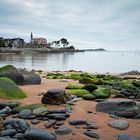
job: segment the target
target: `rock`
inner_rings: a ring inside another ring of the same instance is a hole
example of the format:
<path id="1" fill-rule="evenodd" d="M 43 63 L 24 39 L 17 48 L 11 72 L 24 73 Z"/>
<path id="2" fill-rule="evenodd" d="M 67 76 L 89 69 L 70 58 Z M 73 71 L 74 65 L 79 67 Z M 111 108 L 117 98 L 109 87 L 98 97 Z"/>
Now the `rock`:
<path id="1" fill-rule="evenodd" d="M 16 107 L 11 111 L 14 113 L 18 113 L 23 110 L 26 109 L 28 109 L 32 111 L 37 108 L 41 107 L 45 107 L 45 105 L 43 104 L 30 104 L 26 105 L 21 105 L 17 107 Z"/>
<path id="2" fill-rule="evenodd" d="M 4 124 L 3 119 L 0 115 L 0 131 L 4 130 L 3 129 L 3 122 Z"/>
<path id="3" fill-rule="evenodd" d="M 96 85 L 92 84 L 87 84 L 85 85 L 84 85 L 83 89 L 85 89 L 89 91 L 91 93 L 98 88 Z"/>
<path id="4" fill-rule="evenodd" d="M 61 126 L 57 129 L 55 131 L 56 134 L 59 135 L 68 134 L 72 132 L 72 129 L 64 125 L 62 126 Z"/>
<path id="5" fill-rule="evenodd" d="M 84 98 L 75 98 L 67 102 L 69 105 L 69 102 L 76 102 L 82 100 Z"/>
<path id="6" fill-rule="evenodd" d="M 4 122 L 4 126 L 9 125 L 10 125 L 14 128 L 12 129 L 16 129 L 17 132 L 22 133 L 26 131 L 27 128 L 28 130 L 29 125 L 25 120 L 21 119 L 8 119 L 10 120 L 5 120 Z"/>
<path id="7" fill-rule="evenodd" d="M 140 140 L 140 137 L 136 137 L 131 135 L 125 134 L 120 134 L 116 136 L 116 140 Z"/>
<path id="8" fill-rule="evenodd" d="M 11 102 L 6 102 L 0 103 L 0 109 L 2 109 L 6 107 L 7 106 L 12 109 L 20 105 L 18 103 L 14 101 L 9 101 Z"/>
<path id="9" fill-rule="evenodd" d="M 96 133 L 92 131 L 87 131 L 83 133 L 85 134 L 85 135 L 90 137 L 93 138 L 99 139 L 99 135 Z"/>
<path id="10" fill-rule="evenodd" d="M 69 98 L 66 93 L 65 90 L 59 89 L 50 89 L 52 90 L 48 90 L 43 96 L 41 100 L 43 104 L 54 104 L 58 105 L 61 104 L 65 104 Z"/>
<path id="11" fill-rule="evenodd" d="M 1 137 L 6 136 L 12 136 L 16 134 L 18 132 L 14 129 L 10 129 L 8 130 L 4 130 L 0 132 L 0 135 Z"/>
<path id="12" fill-rule="evenodd" d="M 0 140 L 18 140 L 18 139 L 7 137 L 0 137 Z"/>
<path id="13" fill-rule="evenodd" d="M 122 130 L 126 130 L 129 126 L 128 122 L 124 120 L 112 120 L 114 121 L 109 121 L 108 124 L 110 126 L 117 129 Z"/>
<path id="14" fill-rule="evenodd" d="M 41 82 L 41 77 L 39 75 L 32 71 L 33 72 L 23 71 L 23 70 L 19 72 L 23 75 L 24 79 L 24 84 L 27 85 L 31 85 L 40 84 Z"/>
<path id="15" fill-rule="evenodd" d="M 32 111 L 28 109 L 23 109 L 25 110 L 20 111 L 18 115 L 20 119 L 21 118 L 24 119 L 28 119 L 29 117 L 32 113 Z"/>
<path id="16" fill-rule="evenodd" d="M 64 124 L 64 122 L 62 121 L 56 121 L 55 125 L 58 125 L 59 126 Z"/>
<path id="17" fill-rule="evenodd" d="M 114 114 L 118 116 L 125 117 L 133 117 L 139 114 L 139 111 L 137 106 L 136 108 L 136 103 L 134 101 L 130 100 L 111 100 L 109 101 L 99 102 L 96 106 L 96 111 L 98 112 L 102 112 Z"/>
<path id="18" fill-rule="evenodd" d="M 70 119 L 69 124 L 74 125 L 78 125 L 87 124 L 87 120 L 71 120 Z"/>
<path id="19" fill-rule="evenodd" d="M 94 101 L 98 102 L 102 102 L 108 100 L 106 99 L 97 99 Z"/>
<path id="20" fill-rule="evenodd" d="M 20 140 L 24 139 L 24 134 L 22 133 L 18 133 L 14 135 L 13 138 L 20 139 Z"/>
<path id="21" fill-rule="evenodd" d="M 35 119 L 30 122 L 35 125 L 36 124 L 40 123 L 40 120 Z"/>
<path id="22" fill-rule="evenodd" d="M 14 66 L 10 65 L 7 65 L 1 68 L 0 69 L 0 77 L 7 77 L 13 80 L 16 84 L 23 85 L 24 81 L 24 77 L 23 76 Z"/>
<path id="23" fill-rule="evenodd" d="M 46 116 L 51 119 L 62 120 L 67 120 L 65 119 L 71 115 L 64 113 L 62 113 L 64 114 L 60 113 L 56 113 L 58 114 L 50 114 Z"/>
<path id="24" fill-rule="evenodd" d="M 94 100 L 95 98 L 95 96 L 91 94 L 85 94 L 84 96 L 83 94 L 83 99 L 88 100 Z"/>
<path id="25" fill-rule="evenodd" d="M 28 140 L 56 140 L 56 136 L 47 131 L 45 131 L 45 130 L 34 127 L 29 127 L 31 128 L 28 128 L 24 134 L 25 139 Z"/>
<path id="26" fill-rule="evenodd" d="M 64 113 L 66 113 L 66 110 L 60 109 L 51 109 L 53 110 L 49 110 L 48 113 L 51 114 Z"/>
<path id="27" fill-rule="evenodd" d="M 33 114 L 37 116 L 46 116 L 48 113 L 48 109 L 45 107 L 40 107 L 38 108 L 37 108 L 33 110 Z"/>
<path id="28" fill-rule="evenodd" d="M 113 114 L 108 115 L 112 118 L 116 119 L 120 119 L 119 118 L 118 116 L 114 114 Z"/>
<path id="29" fill-rule="evenodd" d="M 97 125 L 91 124 L 89 125 L 87 125 L 82 128 L 85 129 L 98 129 L 100 127 L 95 126 Z"/>
<path id="30" fill-rule="evenodd" d="M 56 122 L 56 120 L 49 120 L 48 122 L 44 124 L 45 129 L 46 128 L 49 128 L 53 126 Z"/>

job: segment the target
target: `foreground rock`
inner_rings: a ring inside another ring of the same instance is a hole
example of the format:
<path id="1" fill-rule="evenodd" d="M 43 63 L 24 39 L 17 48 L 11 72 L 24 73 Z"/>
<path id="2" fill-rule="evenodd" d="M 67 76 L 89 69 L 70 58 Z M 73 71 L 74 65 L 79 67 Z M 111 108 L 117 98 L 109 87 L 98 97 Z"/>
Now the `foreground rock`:
<path id="1" fill-rule="evenodd" d="M 58 135 L 68 134 L 72 132 L 72 129 L 64 125 L 62 126 L 57 129 L 56 129 L 55 133 Z"/>
<path id="2" fill-rule="evenodd" d="M 25 139 L 28 140 L 56 140 L 56 136 L 47 131 L 34 127 L 29 127 L 31 128 L 27 129 L 24 135 Z"/>
<path id="3" fill-rule="evenodd" d="M 125 117 L 133 117 L 139 114 L 139 110 L 137 106 L 136 108 L 136 103 L 134 101 L 130 100 L 109 100 L 111 101 L 107 101 L 99 102 L 96 107 L 96 111 L 98 112 L 102 112 L 114 114 L 118 116 Z"/>
<path id="4" fill-rule="evenodd" d="M 33 110 L 33 114 L 35 114 L 37 116 L 46 116 L 48 113 L 48 109 L 45 107 L 41 107 L 37 108 Z"/>
<path id="5" fill-rule="evenodd" d="M 96 133 L 92 131 L 88 131 L 84 132 L 85 135 L 89 137 L 99 139 L 99 135 Z"/>
<path id="6" fill-rule="evenodd" d="M 25 110 L 20 111 L 18 115 L 20 119 L 21 118 L 24 119 L 28 119 L 32 113 L 32 111 L 28 109 L 23 109 Z"/>
<path id="7" fill-rule="evenodd" d="M 45 93 L 44 94 L 41 101 L 42 101 L 43 104 L 53 104 L 57 105 L 61 104 L 65 104 L 69 98 L 68 97 L 65 91 L 66 90 L 58 89 L 53 89 L 49 90 Z"/>
<path id="8" fill-rule="evenodd" d="M 125 134 L 121 134 L 116 136 L 116 140 L 140 140 L 140 137 L 136 137 L 131 135 Z"/>
<path id="9" fill-rule="evenodd" d="M 115 120 L 111 121 L 107 124 L 110 126 L 117 129 L 122 130 L 126 130 L 129 126 L 128 122 L 124 120 Z"/>

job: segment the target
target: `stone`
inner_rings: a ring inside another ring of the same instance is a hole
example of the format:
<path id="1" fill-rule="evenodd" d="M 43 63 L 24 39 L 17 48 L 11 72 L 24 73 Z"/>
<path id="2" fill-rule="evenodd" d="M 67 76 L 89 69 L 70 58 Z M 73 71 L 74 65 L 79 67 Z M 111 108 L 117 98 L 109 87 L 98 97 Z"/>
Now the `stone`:
<path id="1" fill-rule="evenodd" d="M 55 132 L 57 135 L 61 135 L 68 134 L 72 132 L 72 129 L 66 126 L 66 125 L 62 125 L 64 126 L 60 126 L 57 130 L 56 128 Z"/>
<path id="2" fill-rule="evenodd" d="M 48 113 L 48 109 L 45 107 L 40 107 L 38 108 L 37 108 L 33 110 L 33 114 L 37 116 L 46 116 Z"/>
<path id="3" fill-rule="evenodd" d="M 84 132 L 85 135 L 89 137 L 99 139 L 99 135 L 96 133 L 92 131 L 88 131 Z"/>
<path id="4" fill-rule="evenodd" d="M 31 123 L 35 125 L 36 124 L 40 123 L 40 120 L 36 119 L 32 120 Z"/>
<path id="5" fill-rule="evenodd" d="M 103 112 L 118 115 L 116 116 L 127 117 L 133 117 L 139 114 L 139 111 L 137 106 L 136 108 L 136 103 L 134 101 L 130 100 L 109 100 L 107 101 L 99 102 L 96 106 L 96 111 L 99 112 Z"/>
<path id="6" fill-rule="evenodd" d="M 72 102 L 76 102 L 84 99 L 82 98 L 75 98 L 66 103 Z"/>
<path id="7" fill-rule="evenodd" d="M 14 101 L 9 101 L 11 102 L 4 102 L 0 103 L 0 110 L 6 107 L 7 106 L 12 109 L 18 106 L 19 104 L 18 103 Z"/>
<path id="8" fill-rule="evenodd" d="M 55 125 L 58 125 L 59 126 L 64 124 L 64 122 L 62 121 L 56 121 Z"/>
<path id="9" fill-rule="evenodd" d="M 109 121 L 108 124 L 109 126 L 120 130 L 125 130 L 129 127 L 129 123 L 127 121 L 123 120 L 111 120 L 113 121 Z"/>
<path id="10" fill-rule="evenodd" d="M 95 96 L 91 94 L 85 94 L 84 96 L 83 94 L 83 99 L 88 100 L 94 100 L 95 98 Z"/>
<path id="11" fill-rule="evenodd" d="M 26 130 L 27 128 L 28 130 L 29 124 L 27 123 L 28 122 L 22 119 L 8 119 L 10 120 L 5 120 L 4 122 L 4 126 L 9 125 L 11 125 L 13 128 L 14 129 L 18 132 L 20 133 L 24 133 Z"/>
<path id="12" fill-rule="evenodd" d="M 118 116 L 114 114 L 113 114 L 108 115 L 112 118 L 116 119 L 120 119 L 119 118 Z"/>
<path id="13" fill-rule="evenodd" d="M 0 131 L 2 131 L 4 126 L 3 118 L 0 116 Z"/>
<path id="14" fill-rule="evenodd" d="M 66 110 L 60 109 L 51 109 L 53 110 L 49 110 L 48 113 L 51 114 L 62 113 L 66 113 Z"/>
<path id="15" fill-rule="evenodd" d="M 7 137 L 0 137 L 0 140 L 18 140 L 18 139 Z"/>
<path id="16" fill-rule="evenodd" d="M 29 128 L 28 128 L 24 134 L 25 139 L 28 140 L 56 140 L 56 136 L 49 132 L 42 129 L 37 128 L 35 127 L 31 127 Z"/>
<path id="17" fill-rule="evenodd" d="M 7 115 L 13 110 L 9 107 L 8 106 L 4 107 L 4 108 L 0 110 L 0 114 L 7 114 Z"/>
<path id="18" fill-rule="evenodd" d="M 55 114 L 50 114 L 46 116 L 51 119 L 62 120 L 66 120 L 68 116 L 69 117 L 71 115 L 64 113 L 59 113 Z"/>
<path id="19" fill-rule="evenodd" d="M 42 103 L 45 104 L 53 104 L 57 105 L 61 104 L 65 104 L 69 98 L 68 95 L 67 95 L 65 90 L 61 89 L 51 89 L 47 91 L 43 96 L 41 100 Z"/>
<path id="20" fill-rule="evenodd" d="M 32 111 L 28 109 L 23 109 L 25 110 L 20 111 L 18 115 L 19 118 L 24 119 L 28 119 L 32 113 Z"/>
<path id="21" fill-rule="evenodd" d="M 49 120 L 48 122 L 44 124 L 45 129 L 46 128 L 49 128 L 53 126 L 56 122 L 56 120 Z"/>
<path id="22" fill-rule="evenodd" d="M 78 125 L 87 124 L 87 120 L 71 120 L 70 119 L 69 124 L 74 125 Z"/>
<path id="23" fill-rule="evenodd" d="M 18 133 L 14 135 L 13 138 L 20 139 L 20 140 L 24 139 L 24 134 L 22 133 Z"/>
<path id="24" fill-rule="evenodd" d="M 9 130 L 4 130 L 0 132 L 0 136 L 2 137 L 7 136 L 12 136 L 16 134 L 18 132 L 14 129 L 7 129 Z"/>
<path id="25" fill-rule="evenodd" d="M 140 137 L 138 137 L 126 134 L 120 134 L 116 136 L 116 140 L 140 140 Z"/>
<path id="26" fill-rule="evenodd" d="M 95 126 L 97 125 L 91 124 L 89 125 L 87 125 L 82 128 L 85 129 L 98 129 L 100 127 Z"/>
<path id="27" fill-rule="evenodd" d="M 21 85 L 23 85 L 24 81 L 24 77 L 23 76 L 18 70 L 18 68 L 17 70 L 14 66 L 10 65 L 7 65 L 1 68 L 0 69 L 0 77 L 7 77 L 13 80 L 16 84 Z"/>

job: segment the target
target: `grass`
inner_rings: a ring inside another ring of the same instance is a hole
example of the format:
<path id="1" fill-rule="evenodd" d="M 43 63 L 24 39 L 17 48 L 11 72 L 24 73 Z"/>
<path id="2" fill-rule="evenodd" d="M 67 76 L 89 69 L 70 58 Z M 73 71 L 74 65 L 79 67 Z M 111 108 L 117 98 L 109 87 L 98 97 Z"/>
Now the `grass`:
<path id="1" fill-rule="evenodd" d="M 67 90 L 67 94 L 79 96 L 77 97 L 81 97 L 86 94 L 89 94 L 90 92 L 84 89 L 70 89 L 72 90 Z"/>
<path id="2" fill-rule="evenodd" d="M 64 88 L 67 89 L 79 89 L 83 88 L 83 85 L 73 84 L 69 84 Z"/>
<path id="3" fill-rule="evenodd" d="M 11 99 L 22 99 L 26 97 L 26 94 L 17 86 L 15 82 L 10 79 L 6 77 L 0 77 L 0 98 Z"/>

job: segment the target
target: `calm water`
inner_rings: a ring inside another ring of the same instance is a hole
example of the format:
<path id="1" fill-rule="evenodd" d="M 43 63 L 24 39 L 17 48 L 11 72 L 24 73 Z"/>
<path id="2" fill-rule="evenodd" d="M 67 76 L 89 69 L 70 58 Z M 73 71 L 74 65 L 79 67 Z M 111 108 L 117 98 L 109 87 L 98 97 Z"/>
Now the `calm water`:
<path id="1" fill-rule="evenodd" d="M 113 73 L 126 72 L 132 70 L 136 70 L 140 71 L 140 52 L 80 52 L 78 53 L 70 53 L 50 54 L 22 54 L 15 55 L 11 54 L 5 55 L 0 55 L 0 67 L 9 64 L 13 65 L 19 68 L 36 69 L 41 69 L 46 71 L 59 70 L 63 71 L 66 70 L 80 70 L 88 72 L 101 72 L 99 73 L 109 72 Z"/>

